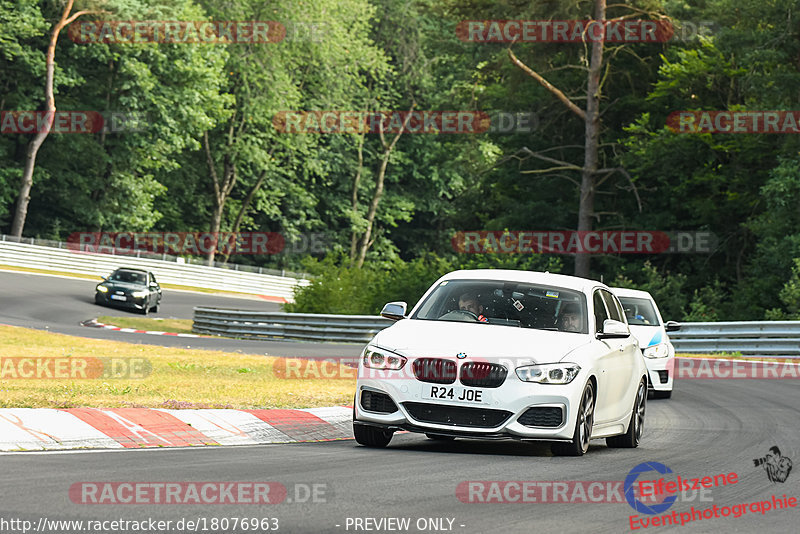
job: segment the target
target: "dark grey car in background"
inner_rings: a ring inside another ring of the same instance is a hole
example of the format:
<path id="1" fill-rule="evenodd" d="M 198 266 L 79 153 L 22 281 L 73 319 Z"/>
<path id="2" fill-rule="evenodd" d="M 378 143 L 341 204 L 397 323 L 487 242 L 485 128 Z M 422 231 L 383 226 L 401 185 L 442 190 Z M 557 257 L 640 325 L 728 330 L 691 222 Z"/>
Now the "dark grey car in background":
<path id="1" fill-rule="evenodd" d="M 118 307 L 138 311 L 146 315 L 151 311 L 158 312 L 159 307 L 162 296 L 162 291 L 153 273 L 145 270 L 128 268 L 119 268 L 112 273 L 96 286 L 95 301 L 98 304 Z"/>

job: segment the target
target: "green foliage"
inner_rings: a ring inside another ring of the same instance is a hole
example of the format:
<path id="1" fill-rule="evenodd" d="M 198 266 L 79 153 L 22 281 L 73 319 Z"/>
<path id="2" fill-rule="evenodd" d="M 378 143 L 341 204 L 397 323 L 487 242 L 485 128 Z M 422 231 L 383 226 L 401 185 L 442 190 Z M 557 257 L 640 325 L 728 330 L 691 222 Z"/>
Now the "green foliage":
<path id="1" fill-rule="evenodd" d="M 689 304 L 689 311 L 684 315 L 683 320 L 693 322 L 708 322 L 720 320 L 723 303 L 727 295 L 718 281 L 714 281 L 713 285 L 709 287 L 704 287 L 693 292 L 693 297 Z"/>
<path id="2" fill-rule="evenodd" d="M 463 42 L 454 35 L 459 21 L 497 19 L 581 19 L 591 16 L 593 2 L 419 0 L 213 1 L 108 0 L 77 3 L 76 9 L 100 6 L 108 13 L 84 16 L 79 20 L 276 20 L 289 31 L 283 43 L 211 45 L 161 44 L 77 44 L 62 34 L 56 50 L 55 95 L 58 110 L 107 110 L 147 114 L 146 129 L 123 134 L 50 135 L 39 152 L 25 235 L 62 239 L 75 231 L 206 231 L 216 207 L 203 138 L 207 134 L 214 169 L 233 169 L 236 179 L 221 211 L 221 230 L 279 231 L 290 237 L 302 232 L 328 231 L 333 245 L 325 260 L 290 256 L 230 258 L 236 262 L 314 272 L 317 276 L 289 308 L 325 313 L 377 313 L 387 300 L 406 300 L 411 306 L 439 275 L 458 268 L 517 269 L 571 273 L 573 257 L 550 255 L 455 255 L 450 242 L 454 232 L 474 230 L 571 230 L 577 221 L 579 169 L 546 170 L 555 165 L 530 155 L 542 151 L 555 160 L 582 166 L 585 125 L 547 90 L 508 60 L 507 45 Z M 601 168 L 627 170 L 604 175 L 597 189 L 594 223 L 597 230 L 708 231 L 720 242 L 711 254 L 613 255 L 592 258 L 593 278 L 650 291 L 667 319 L 722 320 L 800 317 L 796 258 L 800 258 L 800 137 L 788 135 L 678 135 L 665 127 L 670 111 L 795 109 L 800 78 L 800 30 L 794 23 L 797 0 L 709 0 L 693 4 L 677 0 L 638 0 L 609 7 L 608 17 L 663 13 L 684 21 L 714 21 L 713 31 L 702 38 L 620 46 L 608 42 L 609 68 L 603 80 Z M 351 239 L 364 233 L 384 146 L 377 134 L 281 134 L 272 123 L 276 112 L 294 110 L 408 110 L 415 103 L 418 110 L 470 110 L 497 113 L 532 112 L 537 118 L 532 131 L 462 135 L 403 135 L 391 153 L 364 269 L 350 269 Z M 0 110 L 36 110 L 43 105 L 44 56 L 49 33 L 64 3 L 0 0 Z M 581 106 L 586 89 L 586 48 L 575 43 L 514 43 L 515 55 Z M 8 232 L 29 136 L 0 134 L 0 231 Z M 361 175 L 352 198 L 362 141 Z"/>
<path id="3" fill-rule="evenodd" d="M 773 308 L 767 311 L 765 315 L 765 320 L 800 320 L 800 258 L 795 258 L 791 276 L 779 294 L 779 298 L 783 304 L 783 309 L 779 308 Z"/>
<path id="4" fill-rule="evenodd" d="M 800 258 L 794 259 L 794 265 L 791 278 L 785 285 L 780 294 L 781 301 L 783 302 L 792 320 L 800 320 Z"/>
<path id="5" fill-rule="evenodd" d="M 609 284 L 613 287 L 631 288 L 650 292 L 657 304 L 664 320 L 676 320 L 680 318 L 685 318 L 684 310 L 687 304 L 684 287 L 687 281 L 686 276 L 679 273 L 675 274 L 668 272 L 661 274 L 656 267 L 647 261 L 639 271 L 625 269 Z"/>
<path id="6" fill-rule="evenodd" d="M 349 267 L 335 261 L 334 256 L 329 256 L 322 261 L 310 260 L 306 262 L 305 267 L 314 276 L 310 285 L 296 290 L 294 303 L 285 305 L 284 310 L 291 312 L 316 313 L 366 314 L 377 315 L 385 303 L 392 301 L 406 301 L 410 310 L 418 300 L 437 278 L 454 269 L 452 264 L 445 259 L 431 255 L 406 262 L 398 261 L 387 270 L 368 265 L 361 269 Z"/>

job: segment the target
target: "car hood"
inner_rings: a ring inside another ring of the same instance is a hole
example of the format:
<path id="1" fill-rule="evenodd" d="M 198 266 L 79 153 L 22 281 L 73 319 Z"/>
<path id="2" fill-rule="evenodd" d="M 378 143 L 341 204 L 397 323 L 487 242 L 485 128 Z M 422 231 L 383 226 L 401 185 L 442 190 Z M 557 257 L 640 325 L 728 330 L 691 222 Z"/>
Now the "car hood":
<path id="1" fill-rule="evenodd" d="M 657 326 L 629 325 L 630 330 L 634 337 L 638 340 L 640 348 L 643 349 L 653 345 L 668 341 L 668 337 L 661 325 Z"/>
<path id="2" fill-rule="evenodd" d="M 530 360 L 535 363 L 556 362 L 580 346 L 588 344 L 591 340 L 590 335 L 506 326 L 472 323 L 404 319 L 377 334 L 371 344 L 393 351 L 408 357 L 436 357 L 453 358 L 462 351 L 470 358 L 516 358 Z"/>

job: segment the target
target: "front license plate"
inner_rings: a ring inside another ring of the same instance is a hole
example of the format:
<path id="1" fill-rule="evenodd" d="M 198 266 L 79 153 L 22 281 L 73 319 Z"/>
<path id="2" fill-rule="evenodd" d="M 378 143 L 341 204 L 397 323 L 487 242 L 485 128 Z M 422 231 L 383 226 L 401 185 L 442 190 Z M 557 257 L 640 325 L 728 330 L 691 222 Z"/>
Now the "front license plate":
<path id="1" fill-rule="evenodd" d="M 122 295 L 117 295 L 113 294 L 109 297 L 114 300 L 126 301 L 127 300 L 126 296 Z"/>
<path id="2" fill-rule="evenodd" d="M 424 395 L 426 399 L 439 400 L 444 400 L 474 404 L 491 404 L 490 393 L 481 389 L 458 387 L 460 386 L 429 386 L 425 391 Z"/>

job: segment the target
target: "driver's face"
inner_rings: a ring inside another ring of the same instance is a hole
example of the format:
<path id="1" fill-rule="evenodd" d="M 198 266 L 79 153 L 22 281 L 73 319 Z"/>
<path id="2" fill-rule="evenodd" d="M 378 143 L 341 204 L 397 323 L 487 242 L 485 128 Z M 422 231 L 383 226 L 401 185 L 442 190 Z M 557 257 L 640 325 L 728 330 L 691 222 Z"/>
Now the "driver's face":
<path id="1" fill-rule="evenodd" d="M 465 300 L 459 300 L 459 309 L 472 312 L 476 315 L 480 314 L 482 310 L 482 306 L 479 305 L 475 299 Z"/>
<path id="2" fill-rule="evenodd" d="M 579 319 L 577 314 L 569 313 L 562 316 L 562 322 L 561 320 L 563 330 L 571 332 L 579 332 L 580 330 Z"/>

